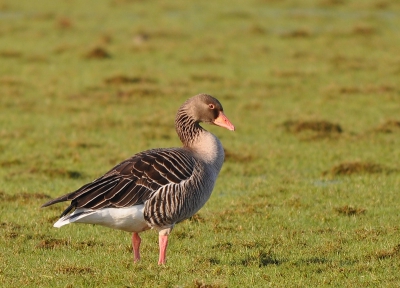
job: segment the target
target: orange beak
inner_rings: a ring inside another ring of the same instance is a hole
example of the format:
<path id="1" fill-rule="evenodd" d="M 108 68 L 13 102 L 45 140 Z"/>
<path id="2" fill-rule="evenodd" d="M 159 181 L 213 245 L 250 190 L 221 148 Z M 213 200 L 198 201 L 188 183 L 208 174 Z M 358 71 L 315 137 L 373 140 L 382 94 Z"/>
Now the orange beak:
<path id="1" fill-rule="evenodd" d="M 234 131 L 235 129 L 234 125 L 232 124 L 222 111 L 220 111 L 218 116 L 214 121 L 213 123 L 218 126 L 223 127 L 231 131 Z"/>

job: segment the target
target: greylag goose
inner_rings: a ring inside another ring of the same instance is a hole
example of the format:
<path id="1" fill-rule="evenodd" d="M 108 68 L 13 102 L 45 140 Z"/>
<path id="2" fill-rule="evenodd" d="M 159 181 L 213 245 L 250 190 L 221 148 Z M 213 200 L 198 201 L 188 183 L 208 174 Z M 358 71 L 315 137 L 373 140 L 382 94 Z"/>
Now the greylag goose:
<path id="1" fill-rule="evenodd" d="M 175 121 L 176 131 L 183 145 L 181 148 L 164 148 L 148 150 L 137 154 L 117 165 L 101 177 L 75 191 L 45 203 L 42 208 L 63 201 L 72 201 L 53 226 L 58 228 L 70 223 L 81 223 L 96 224 L 133 233 L 132 238 L 133 253 L 135 262 L 140 260 L 140 246 L 141 240 L 139 233 L 152 228 L 156 229 L 159 234 L 159 259 L 158 264 L 165 264 L 168 241 L 168 237 L 175 224 L 192 216 L 204 205 L 211 195 L 215 182 L 224 161 L 224 150 L 218 138 L 200 126 L 200 122 L 218 125 L 232 131 L 236 129 L 224 114 L 222 106 L 218 100 L 207 94 L 199 94 L 187 100 L 178 110 Z"/>

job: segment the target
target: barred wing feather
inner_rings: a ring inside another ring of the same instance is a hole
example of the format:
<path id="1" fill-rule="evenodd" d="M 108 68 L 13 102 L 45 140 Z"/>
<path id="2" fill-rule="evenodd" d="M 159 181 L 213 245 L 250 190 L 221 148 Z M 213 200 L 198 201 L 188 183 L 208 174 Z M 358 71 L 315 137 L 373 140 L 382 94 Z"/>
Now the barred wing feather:
<path id="1" fill-rule="evenodd" d="M 71 210 L 79 208 L 101 209 L 102 208 L 119 208 L 142 204 L 151 197 L 160 188 L 169 184 L 177 184 L 191 178 L 193 174 L 195 164 L 195 160 L 185 150 L 177 148 L 171 148 L 169 149 L 155 149 L 142 152 L 122 162 L 101 177 L 73 192 L 48 202 L 42 206 L 45 207 L 58 202 L 67 201 L 72 201 L 70 206 L 63 212 L 62 216 L 68 214 Z"/>

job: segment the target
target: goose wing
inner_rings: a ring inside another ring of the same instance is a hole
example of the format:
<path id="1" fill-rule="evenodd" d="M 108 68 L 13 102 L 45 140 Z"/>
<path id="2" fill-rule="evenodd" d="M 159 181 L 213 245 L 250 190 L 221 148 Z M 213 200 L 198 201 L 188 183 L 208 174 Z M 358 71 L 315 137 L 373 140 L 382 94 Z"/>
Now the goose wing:
<path id="1" fill-rule="evenodd" d="M 127 207 L 142 204 L 153 195 L 157 190 L 166 185 L 171 184 L 177 184 L 192 177 L 195 165 L 195 161 L 185 150 L 178 148 L 172 148 L 168 149 L 155 149 L 146 151 L 139 153 L 117 165 L 101 177 L 83 186 L 75 191 L 45 203 L 42 208 L 63 201 L 71 201 L 71 205 L 60 216 L 64 216 L 74 209 L 80 208 L 99 209 L 109 207 L 116 208 Z"/>

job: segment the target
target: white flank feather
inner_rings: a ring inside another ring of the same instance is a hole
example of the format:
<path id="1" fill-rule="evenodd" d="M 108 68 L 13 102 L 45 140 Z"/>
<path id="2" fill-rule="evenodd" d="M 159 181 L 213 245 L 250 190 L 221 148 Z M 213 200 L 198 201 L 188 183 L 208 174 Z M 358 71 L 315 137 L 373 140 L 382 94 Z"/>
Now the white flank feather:
<path id="1" fill-rule="evenodd" d="M 131 232 L 140 232 L 151 228 L 146 222 L 143 215 L 144 205 L 135 205 L 135 206 L 120 208 L 104 208 L 96 210 L 84 208 L 76 209 L 74 212 L 59 219 L 53 226 L 58 228 L 71 223 L 77 223 L 96 224 L 115 229 Z"/>

